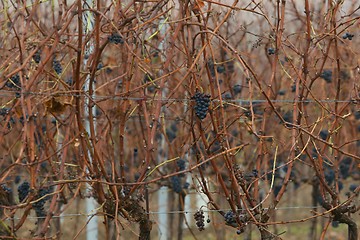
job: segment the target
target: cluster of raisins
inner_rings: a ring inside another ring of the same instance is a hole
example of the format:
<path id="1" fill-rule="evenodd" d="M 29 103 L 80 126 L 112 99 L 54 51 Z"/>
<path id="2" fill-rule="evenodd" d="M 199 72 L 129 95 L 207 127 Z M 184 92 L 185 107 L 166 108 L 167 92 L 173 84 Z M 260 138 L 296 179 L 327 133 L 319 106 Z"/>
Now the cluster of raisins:
<path id="1" fill-rule="evenodd" d="M 36 197 L 37 200 L 32 204 L 32 206 L 36 213 L 37 217 L 44 217 L 46 216 L 46 212 L 44 206 L 47 200 L 49 200 L 49 196 L 43 197 L 46 195 L 52 192 L 50 188 L 41 188 L 38 193 Z"/>
<path id="2" fill-rule="evenodd" d="M 23 182 L 23 183 L 19 185 L 17 191 L 18 189 L 18 193 L 19 201 L 22 202 L 25 200 L 28 195 L 30 191 L 30 184 L 26 181 Z"/>
<path id="3" fill-rule="evenodd" d="M 21 83 L 19 74 L 18 73 L 16 74 L 9 78 L 11 79 L 6 82 L 6 86 L 10 88 L 19 88 L 21 87 Z"/>
<path id="4" fill-rule="evenodd" d="M 196 104 L 194 108 L 196 116 L 201 120 L 205 119 L 206 116 L 210 105 L 210 95 L 204 94 L 205 93 L 196 92 L 192 99 L 194 99 Z"/>
<path id="5" fill-rule="evenodd" d="M 344 39 L 352 40 L 352 39 L 354 36 L 355 35 L 348 32 L 347 32 L 341 37 Z"/>
<path id="6" fill-rule="evenodd" d="M 62 70 L 62 66 L 60 62 L 61 61 L 56 60 L 56 58 L 54 58 L 52 64 L 52 66 L 55 72 L 59 75 L 62 73 L 63 69 Z"/>
<path id="7" fill-rule="evenodd" d="M 203 231 L 205 226 L 205 222 L 204 220 L 205 218 L 203 210 L 199 210 L 194 214 L 194 218 L 196 222 L 197 228 L 198 226 L 199 231 Z"/>
<path id="8" fill-rule="evenodd" d="M 39 64 L 41 60 L 41 50 L 40 49 L 33 55 L 33 59 L 35 63 Z"/>
<path id="9" fill-rule="evenodd" d="M 108 40 L 110 43 L 119 44 L 123 44 L 124 42 L 122 37 L 116 32 L 112 33 L 109 37 L 108 35 Z"/>

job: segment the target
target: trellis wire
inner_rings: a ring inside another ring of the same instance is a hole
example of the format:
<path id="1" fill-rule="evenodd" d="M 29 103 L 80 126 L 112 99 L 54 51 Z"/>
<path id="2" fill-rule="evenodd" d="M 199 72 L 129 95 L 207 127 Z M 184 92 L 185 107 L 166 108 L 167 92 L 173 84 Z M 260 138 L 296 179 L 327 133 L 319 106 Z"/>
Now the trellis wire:
<path id="1" fill-rule="evenodd" d="M 151 102 L 152 101 L 175 102 L 188 102 L 193 100 L 189 98 L 162 98 L 140 97 L 125 97 L 114 95 L 97 95 L 91 99 L 100 101 L 101 100 L 124 100 L 139 101 L 143 100 Z M 300 100 L 296 99 L 272 99 L 271 102 L 274 103 L 319 103 L 317 102 L 326 103 L 355 103 L 360 100 L 352 99 L 354 100 L 348 100 L 326 99 L 315 99 L 317 100 L 308 99 Z M 66 96 L 77 97 L 90 97 L 85 94 L 76 94 L 56 93 L 52 94 L 31 92 L 24 92 L 23 95 L 34 95 L 52 97 Z M 228 103 L 226 102 L 246 104 L 255 103 L 265 103 L 269 100 L 261 99 L 254 99 L 250 100 L 242 99 L 226 99 L 221 102 Z M 0 97 L 11 97 L 11 94 L 1 94 L 1 92 L 6 92 L 0 90 Z M 220 102 L 220 99 L 212 99 L 213 102 Z M 15 93 L 15 91 L 6 91 L 10 93 Z"/>
<path id="2" fill-rule="evenodd" d="M 196 210 L 186 210 L 182 211 L 176 210 L 174 211 L 161 212 L 157 211 L 150 211 L 146 214 L 152 215 L 171 214 L 190 214 L 195 213 L 198 211 Z M 101 215 L 101 213 L 94 214 L 92 213 L 76 213 L 72 214 L 62 214 L 58 216 L 52 216 L 52 218 L 66 218 L 82 216 L 83 217 L 87 217 L 95 215 Z M 277 207 L 273 210 L 284 210 L 303 209 L 314 209 L 320 206 L 287 206 L 285 207 Z M 205 213 L 219 212 L 222 211 L 224 212 L 231 211 L 230 207 L 229 209 L 218 209 L 220 210 L 214 209 L 203 209 L 201 210 Z M 35 219 L 44 218 L 42 217 L 29 216 L 28 219 Z M 22 218 L 14 217 L 12 218 L 7 218 L 8 220 L 12 219 L 16 220 L 20 220 Z M 244 211 L 247 209 L 237 209 L 240 211 Z M 268 208 L 264 208 L 264 210 L 268 210 Z"/>

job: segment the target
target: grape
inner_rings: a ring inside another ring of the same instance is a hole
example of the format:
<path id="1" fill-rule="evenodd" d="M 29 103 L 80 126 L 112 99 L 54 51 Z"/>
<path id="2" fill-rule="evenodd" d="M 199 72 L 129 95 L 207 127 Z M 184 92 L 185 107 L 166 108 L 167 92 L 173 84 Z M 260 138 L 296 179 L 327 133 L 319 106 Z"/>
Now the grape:
<path id="1" fill-rule="evenodd" d="M 294 83 L 291 87 L 291 92 L 295 92 L 296 90 L 296 85 Z"/>
<path id="2" fill-rule="evenodd" d="M 149 85 L 147 88 L 148 92 L 153 93 L 155 92 L 156 88 L 157 87 L 153 84 Z"/>
<path id="3" fill-rule="evenodd" d="M 103 68 L 103 64 L 100 62 L 99 64 L 98 62 L 97 69 L 97 70 L 101 70 Z"/>
<path id="4" fill-rule="evenodd" d="M 232 98 L 231 94 L 230 93 L 227 93 L 223 94 L 222 98 L 226 100 L 231 100 Z"/>
<path id="5" fill-rule="evenodd" d="M 110 43 L 119 44 L 123 44 L 124 42 L 122 37 L 116 32 L 114 33 L 112 33 L 109 37 L 108 35 L 108 40 Z"/>
<path id="6" fill-rule="evenodd" d="M 215 77 L 215 68 L 214 63 L 212 59 L 209 59 L 207 62 L 207 66 L 209 69 L 210 73 L 212 77 Z"/>
<path id="7" fill-rule="evenodd" d="M 324 79 L 327 83 L 331 83 L 332 79 L 332 71 L 330 70 L 324 70 L 320 75 L 320 77 Z"/>
<path id="8" fill-rule="evenodd" d="M 352 39 L 354 36 L 355 35 L 348 33 L 350 32 L 346 32 L 342 37 L 343 39 L 347 39 L 352 40 Z"/>
<path id="9" fill-rule="evenodd" d="M 6 86 L 10 88 L 20 88 L 21 86 L 20 77 L 18 73 L 16 74 L 9 78 L 11 79 L 6 82 Z"/>
<path id="10" fill-rule="evenodd" d="M 135 173 L 134 176 L 134 181 L 137 182 L 140 177 L 140 173 Z"/>
<path id="11" fill-rule="evenodd" d="M 327 183 L 327 184 L 331 185 L 333 182 L 335 178 L 335 173 L 332 169 L 328 168 L 329 169 L 325 170 L 325 179 Z"/>
<path id="12" fill-rule="evenodd" d="M 281 96 L 285 95 L 286 91 L 284 90 L 279 90 L 278 94 Z"/>
<path id="13" fill-rule="evenodd" d="M 47 200 L 49 200 L 50 197 L 49 196 L 44 197 L 45 195 L 51 193 L 51 189 L 49 188 L 41 188 L 38 193 L 36 197 L 37 200 L 32 205 L 36 213 L 37 217 L 44 217 L 46 216 L 46 212 L 45 211 L 44 206 Z M 43 196 L 44 198 L 42 198 Z M 41 200 L 38 200 L 39 199 Z"/>
<path id="14" fill-rule="evenodd" d="M 171 129 L 166 129 L 166 134 L 169 140 L 169 142 L 172 142 L 176 137 L 175 131 L 174 133 Z"/>
<path id="15" fill-rule="evenodd" d="M 320 135 L 320 138 L 324 140 L 326 140 L 328 136 L 329 133 L 328 130 L 322 130 L 319 135 Z"/>
<path id="16" fill-rule="evenodd" d="M 1 116 L 5 116 L 9 113 L 10 109 L 8 108 L 0 108 L 0 114 Z"/>
<path id="17" fill-rule="evenodd" d="M 236 217 L 234 213 L 232 212 L 234 211 L 229 210 L 231 211 L 226 212 L 224 216 L 226 224 L 231 225 L 236 224 Z"/>
<path id="18" fill-rule="evenodd" d="M 220 65 L 216 67 L 218 68 L 216 69 L 219 74 L 226 72 L 225 71 L 225 66 L 224 65 Z"/>
<path id="19" fill-rule="evenodd" d="M 350 170 L 352 159 L 348 157 L 344 159 L 344 160 L 340 162 L 339 167 L 341 176 L 343 179 L 347 179 L 350 175 Z"/>
<path id="20" fill-rule="evenodd" d="M 38 64 L 39 62 L 40 64 L 41 58 L 41 50 L 39 49 L 33 56 L 33 58 L 34 62 Z"/>
<path id="21" fill-rule="evenodd" d="M 293 115 L 292 111 L 288 111 L 282 116 L 285 122 L 292 123 L 293 121 Z M 291 127 L 291 125 L 285 123 L 285 126 Z"/>
<path id="22" fill-rule="evenodd" d="M 272 55 L 275 54 L 275 49 L 273 48 L 268 48 L 267 51 L 268 55 Z"/>
<path id="23" fill-rule="evenodd" d="M 154 77 L 151 75 L 147 73 L 144 75 L 143 82 L 146 83 L 151 82 L 152 84 L 151 83 L 148 87 L 147 85 L 147 90 L 151 93 L 152 93 L 156 90 L 156 86 L 154 82 Z"/>
<path id="24" fill-rule="evenodd" d="M 258 177 L 258 171 L 255 169 L 254 168 L 251 172 L 247 172 L 243 174 L 243 178 L 247 181 L 245 182 L 252 183 L 250 182 L 254 181 L 254 179 Z"/>
<path id="25" fill-rule="evenodd" d="M 73 78 L 71 77 L 70 77 L 66 80 L 66 84 L 69 86 L 73 86 L 74 84 Z"/>
<path id="26" fill-rule="evenodd" d="M 274 195 L 276 198 L 279 193 L 282 187 L 281 185 L 275 185 L 274 188 Z"/>
<path id="27" fill-rule="evenodd" d="M 240 93 L 241 93 L 242 87 L 241 85 L 237 84 L 238 85 L 234 85 L 233 89 L 234 95 L 236 95 Z"/>
<path id="28" fill-rule="evenodd" d="M 170 178 L 171 186 L 174 192 L 178 193 L 182 193 L 182 186 L 180 178 L 177 176 L 173 176 Z"/>
<path id="29" fill-rule="evenodd" d="M 6 193 L 11 194 L 12 193 L 12 189 L 8 187 L 4 184 L 1 184 L 0 186 Z"/>
<path id="30" fill-rule="evenodd" d="M 208 95 L 198 92 L 196 92 L 192 99 L 195 99 L 196 103 L 194 108 L 195 112 L 195 113 L 200 120 L 202 120 L 206 117 L 208 109 L 210 105 L 210 95 Z"/>
<path id="31" fill-rule="evenodd" d="M 359 120 L 360 118 L 360 109 L 358 112 L 357 110 L 354 114 L 356 120 Z"/>
<path id="32" fill-rule="evenodd" d="M 18 184 L 20 182 L 21 178 L 18 174 L 15 178 L 14 182 L 16 183 L 14 184 Z"/>
<path id="33" fill-rule="evenodd" d="M 349 188 L 350 191 L 353 192 L 355 191 L 358 186 L 355 184 L 351 184 Z"/>
<path id="34" fill-rule="evenodd" d="M 199 231 L 203 231 L 205 229 L 204 227 L 205 225 L 204 220 L 205 218 L 203 210 L 199 210 L 194 214 L 194 218 L 196 222 L 197 228 L 198 226 Z"/>
<path id="35" fill-rule="evenodd" d="M 332 227 L 337 228 L 339 226 L 339 222 L 337 221 L 332 221 Z"/>
<path id="36" fill-rule="evenodd" d="M 338 185 L 339 193 L 343 188 L 343 183 L 340 181 L 338 181 Z"/>
<path id="37" fill-rule="evenodd" d="M 59 75 L 61 74 L 63 69 L 62 68 L 60 61 L 59 61 L 54 58 L 53 61 L 52 66 L 55 72 Z"/>
<path id="38" fill-rule="evenodd" d="M 185 160 L 184 159 L 180 159 L 176 161 L 177 166 L 179 169 L 179 171 L 181 171 L 185 170 L 186 164 Z"/>
<path id="39" fill-rule="evenodd" d="M 23 201 L 28 195 L 30 191 L 30 186 L 28 182 L 26 181 L 24 181 L 20 186 L 19 184 L 17 191 L 18 189 L 18 194 L 19 200 L 20 202 L 24 202 Z"/>
<path id="40" fill-rule="evenodd" d="M 171 124 L 170 129 L 175 132 L 177 132 L 178 128 L 177 130 L 177 126 L 176 123 L 172 123 L 174 124 Z"/>

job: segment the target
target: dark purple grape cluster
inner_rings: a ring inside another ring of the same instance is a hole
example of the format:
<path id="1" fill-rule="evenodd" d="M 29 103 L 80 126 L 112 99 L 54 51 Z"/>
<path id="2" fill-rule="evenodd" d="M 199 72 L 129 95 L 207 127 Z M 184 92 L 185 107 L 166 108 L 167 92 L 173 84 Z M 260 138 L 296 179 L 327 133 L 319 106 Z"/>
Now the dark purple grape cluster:
<path id="1" fill-rule="evenodd" d="M 74 81 L 72 77 L 70 75 L 69 79 L 68 77 L 66 81 L 65 81 L 68 86 L 73 86 L 75 82 Z"/>
<path id="2" fill-rule="evenodd" d="M 179 170 L 180 171 L 181 171 L 185 170 L 186 164 L 185 160 L 180 158 L 180 159 L 176 161 L 177 166 Z"/>
<path id="3" fill-rule="evenodd" d="M 18 189 L 18 193 L 19 201 L 22 202 L 25 200 L 28 195 L 30 191 L 30 184 L 26 181 L 23 182 L 23 183 L 19 185 L 17 191 Z"/>
<path id="4" fill-rule="evenodd" d="M 206 117 L 210 104 L 210 95 L 204 94 L 205 93 L 196 92 L 192 99 L 194 99 L 196 103 L 194 108 L 195 112 L 195 113 L 200 120 L 206 119 L 204 118 Z"/>
<path id="5" fill-rule="evenodd" d="M 179 176 L 175 175 L 177 176 L 173 176 L 170 178 L 171 186 L 174 192 L 178 193 L 182 193 L 183 188 L 182 187 L 181 178 L 180 180 Z"/>
<path id="6" fill-rule="evenodd" d="M 119 44 L 123 44 L 124 42 L 122 37 L 116 32 L 112 33 L 109 37 L 108 35 L 108 40 L 110 43 Z"/>
<path id="7" fill-rule="evenodd" d="M 246 182 L 250 183 L 255 180 L 258 176 L 258 171 L 255 169 L 254 169 L 250 172 L 245 172 L 243 175 L 243 176 L 246 181 Z"/>
<path id="8" fill-rule="evenodd" d="M 158 88 L 155 82 L 154 81 L 155 77 L 148 73 L 147 72 L 144 76 L 143 81 L 145 83 L 151 82 L 152 83 L 147 86 L 147 88 L 148 92 L 153 93 L 154 93 L 157 88 Z"/>
<path id="9" fill-rule="evenodd" d="M 176 139 L 177 135 L 176 136 L 176 132 L 175 132 L 170 129 L 166 129 L 166 135 L 169 141 L 170 142 L 171 142 Z"/>
<path id="10" fill-rule="evenodd" d="M 224 214 L 224 218 L 227 225 L 231 225 L 236 224 L 236 216 L 234 212 L 230 210 L 231 211 L 229 211 Z"/>
<path id="11" fill-rule="evenodd" d="M 7 194 L 11 194 L 12 193 L 12 189 L 7 186 L 8 185 L 2 184 L 0 186 Z"/>
<path id="12" fill-rule="evenodd" d="M 9 78 L 11 79 L 6 82 L 6 86 L 10 88 L 20 88 L 21 86 L 20 77 L 18 73 L 16 74 Z"/>
<path id="13" fill-rule="evenodd" d="M 290 111 L 284 112 L 286 113 L 282 116 L 284 121 L 285 121 L 285 126 L 290 127 L 291 127 L 291 125 L 286 123 L 286 122 L 291 123 L 293 122 L 293 112 L 289 110 Z"/>
<path id="14" fill-rule="evenodd" d="M 180 159 L 176 161 L 177 167 L 178 167 L 178 171 L 184 171 L 186 167 L 186 163 L 184 159 Z M 179 174 L 179 177 L 184 177 L 185 175 L 186 174 L 183 173 Z"/>
<path id="15" fill-rule="evenodd" d="M 33 56 L 33 58 L 34 62 L 38 64 L 39 62 L 40 64 L 41 58 L 41 50 L 39 49 Z"/>
<path id="16" fill-rule="evenodd" d="M 205 218 L 203 210 L 199 210 L 194 214 L 194 218 L 199 231 L 203 231 L 205 226 Z"/>
<path id="17" fill-rule="evenodd" d="M 332 71 L 328 69 L 324 70 L 320 75 L 320 77 L 324 79 L 327 83 L 331 83 L 332 81 Z"/>
<path id="18" fill-rule="evenodd" d="M 355 36 L 354 35 L 348 32 L 347 32 L 341 37 L 344 39 L 353 40 L 351 39 Z"/>
<path id="19" fill-rule="evenodd" d="M 334 182 L 335 178 L 335 174 L 334 170 L 329 167 L 325 167 L 324 172 L 325 181 L 326 181 L 328 185 L 330 185 Z"/>
<path id="20" fill-rule="evenodd" d="M 8 108 L 0 108 L 0 116 L 5 116 L 9 113 L 10 109 Z"/>
<path id="21" fill-rule="evenodd" d="M 20 183 L 21 179 L 22 178 L 18 175 L 17 175 L 14 180 L 15 184 L 16 184 Z"/>
<path id="22" fill-rule="evenodd" d="M 49 196 L 43 197 L 47 194 L 51 193 L 51 189 L 49 188 L 41 188 L 38 193 L 35 201 L 32 205 L 32 206 L 36 213 L 37 217 L 44 217 L 46 216 L 46 212 L 44 208 L 44 206 L 47 200 L 49 200 L 50 197 Z"/>
<path id="23" fill-rule="evenodd" d="M 52 66 L 55 72 L 59 75 L 62 73 L 63 69 L 62 70 L 62 66 L 60 62 L 61 61 L 59 61 L 54 58 L 52 64 Z"/>
<path id="24" fill-rule="evenodd" d="M 344 179 L 347 179 L 350 175 L 351 174 L 350 171 L 351 166 L 352 162 L 352 159 L 349 157 L 347 157 L 341 161 L 339 165 L 340 172 L 340 176 Z"/>

